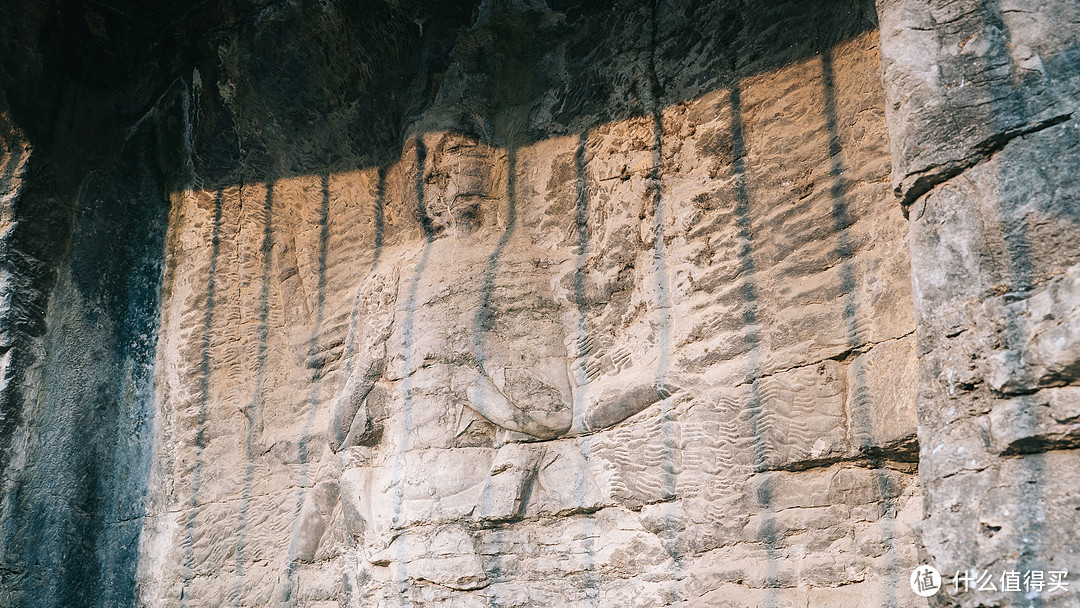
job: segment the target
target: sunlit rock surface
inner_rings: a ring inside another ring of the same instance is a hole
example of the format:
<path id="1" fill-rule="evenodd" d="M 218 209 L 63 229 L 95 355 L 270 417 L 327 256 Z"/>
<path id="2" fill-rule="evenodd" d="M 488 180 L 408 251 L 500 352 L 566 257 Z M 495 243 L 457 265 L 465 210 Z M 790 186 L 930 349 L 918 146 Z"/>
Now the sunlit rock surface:
<path id="1" fill-rule="evenodd" d="M 193 5 L 0 7 L 5 46 L 0 94 L 0 325 L 4 367 L 0 423 L 0 606 L 926 606 L 907 581 L 917 563 L 934 563 L 951 581 L 929 605 L 1022 605 L 1025 595 L 951 591 L 954 570 L 1073 570 L 1074 558 L 1078 359 L 1075 61 L 1068 2 L 1025 7 L 939 2 L 828 2 L 476 2 L 224 2 Z M 1058 592 L 1038 599 L 1045 605 L 1074 605 Z"/>

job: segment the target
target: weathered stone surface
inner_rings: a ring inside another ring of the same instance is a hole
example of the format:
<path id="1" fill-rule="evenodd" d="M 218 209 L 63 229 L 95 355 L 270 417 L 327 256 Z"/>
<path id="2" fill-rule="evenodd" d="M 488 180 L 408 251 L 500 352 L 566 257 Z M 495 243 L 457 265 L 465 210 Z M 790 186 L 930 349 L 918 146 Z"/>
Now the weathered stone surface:
<path id="1" fill-rule="evenodd" d="M 893 181 L 905 205 L 911 205 L 920 195 L 994 154 L 1014 138 L 1069 120 L 1076 111 L 1080 79 L 1074 68 L 1079 49 L 1076 31 L 1065 24 L 1077 21 L 1079 8 L 1068 0 L 1031 3 L 1012 0 L 965 0 L 961 1 L 879 0 L 884 78 L 893 154 Z"/>
<path id="2" fill-rule="evenodd" d="M 103 2 L 0 7 L 0 403 L 0 606 L 756 606 L 925 606 L 907 586 L 912 567 L 921 560 L 949 575 L 966 569 L 1075 570 L 1075 450 L 1080 440 L 1080 253 L 1075 2 L 913 0 L 794 2 L 304 2 L 241 0 L 135 8 Z M 958 591 L 947 586 L 932 605 L 1073 605 L 1072 595 Z"/>
<path id="3" fill-rule="evenodd" d="M 0 385 L 0 606 L 108 606 L 131 602 L 150 462 L 154 361 L 166 216 L 164 187 L 149 142 L 161 134 L 154 123 L 127 134 L 128 142 L 117 142 L 116 163 L 79 163 L 81 153 L 58 154 L 56 144 L 70 144 L 96 127 L 63 129 L 43 137 L 37 124 L 23 122 L 0 93 Z M 28 25 L 5 22 L 4 29 Z M 73 115 L 86 108 L 70 108 Z"/>
<path id="4" fill-rule="evenodd" d="M 920 480 L 926 495 L 926 518 L 918 525 L 928 560 L 944 572 L 984 572 L 1077 571 L 1074 531 L 1075 507 L 1069 486 L 1077 460 L 1075 385 L 1077 381 L 1076 312 L 1077 240 L 1080 236 L 1077 184 L 1076 55 L 1078 44 L 1074 3 L 883 2 L 879 2 L 895 183 L 909 209 L 915 310 L 918 319 Z M 949 584 L 941 605 L 1076 605 L 1074 593 L 1008 592 L 997 577 L 994 591 L 968 591 Z"/>
<path id="5" fill-rule="evenodd" d="M 484 80 L 529 57 L 501 28 L 563 28 L 557 12 L 478 14 L 471 33 L 461 38 L 437 92 L 393 160 L 376 166 L 188 189 L 175 194 L 161 349 L 160 433 L 175 440 L 159 444 L 139 581 L 144 605 L 213 605 L 223 597 L 237 605 L 625 605 L 712 604 L 731 596 L 746 605 L 808 601 L 822 588 L 857 586 L 855 604 L 919 605 L 904 579 L 916 559 L 911 529 L 921 504 L 915 476 L 913 332 L 904 221 L 887 185 L 888 157 L 875 34 L 851 15 L 851 35 L 804 27 L 797 54 L 749 60 L 770 15 L 747 7 L 743 29 L 709 34 L 686 7 L 642 7 L 595 41 L 612 73 L 610 104 L 561 113 L 564 50 L 546 40 L 528 98 Z M 701 34 L 702 64 L 688 68 L 666 55 L 683 51 L 685 27 Z M 230 66 L 230 81 L 258 100 L 258 75 Z M 465 99 L 488 104 L 462 122 L 447 110 Z M 243 67 L 251 52 L 239 41 L 224 52 Z M 695 9 L 706 24 L 734 9 Z M 227 85 L 204 85 L 201 94 L 212 98 Z M 485 67 L 480 58 L 490 51 L 504 63 Z"/>
<path id="6" fill-rule="evenodd" d="M 923 538 L 942 538 L 947 528 L 950 541 L 926 541 L 930 557 L 950 570 L 987 569 L 990 564 L 1007 564 L 1017 571 L 1072 569 L 1069 535 L 1052 532 L 1037 522 L 1073 517 L 1066 501 L 1041 463 L 1049 458 L 1067 470 L 1076 446 L 1074 390 L 1076 381 L 1075 296 L 1077 269 L 1071 247 L 1053 245 L 1077 238 L 1075 189 L 1068 187 L 1075 170 L 1076 125 L 1072 121 L 1011 142 L 992 159 L 935 188 L 912 207 L 912 239 L 916 308 L 921 320 L 920 351 L 920 477 L 931 507 Z M 992 504 L 1036 526 L 999 540 L 994 525 L 980 529 L 978 514 Z M 968 498 L 1016 475 L 1012 488 L 1029 482 L 1039 489 L 973 504 Z M 969 594 L 956 600 L 975 605 L 985 599 Z M 932 266 L 924 262 L 936 254 L 945 264 Z M 1042 164 L 1039 173 L 1027 169 L 1035 162 Z M 915 262 L 918 251 L 927 251 L 923 261 Z M 1069 605 L 1070 599 L 1057 598 L 1059 605 Z"/>

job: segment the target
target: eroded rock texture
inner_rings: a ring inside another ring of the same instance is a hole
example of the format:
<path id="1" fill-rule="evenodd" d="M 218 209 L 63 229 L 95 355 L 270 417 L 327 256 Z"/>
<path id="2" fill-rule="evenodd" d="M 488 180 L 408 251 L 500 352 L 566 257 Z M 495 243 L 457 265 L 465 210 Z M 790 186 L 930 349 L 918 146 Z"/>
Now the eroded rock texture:
<path id="1" fill-rule="evenodd" d="M 110 56 L 110 43 L 81 48 L 75 65 L 70 62 L 80 41 L 65 14 L 46 2 L 17 7 L 0 4 L 0 37 L 3 41 L 0 83 L 0 369 L 0 606 L 132 606 L 135 569 L 151 460 L 154 363 L 166 223 L 170 157 L 158 153 L 179 144 L 168 123 L 170 103 L 151 104 L 161 91 L 141 90 L 138 82 L 124 82 L 116 72 L 138 75 L 156 58 L 153 52 L 125 62 Z M 95 58 L 115 61 L 94 68 Z"/>
<path id="2" fill-rule="evenodd" d="M 1073 570 L 1078 297 L 1074 6 L 1066 2 L 768 1 L 273 2 L 239 0 L 202 3 L 0 5 L 0 286 L 0 482 L 0 606 L 444 606 L 926 606 L 907 584 L 916 563 L 932 563 L 948 576 L 959 569 Z M 1074 596 L 955 592 L 946 584 L 938 605 L 1072 605 Z"/>
<path id="3" fill-rule="evenodd" d="M 1080 126 L 1075 117 L 1080 82 L 1075 67 L 1078 56 L 1077 5 L 1067 2 L 888 2 L 879 2 L 893 149 L 894 180 L 909 212 L 919 359 L 920 477 L 926 496 L 926 518 L 920 525 L 927 558 L 943 571 L 1077 571 L 1076 514 L 1080 506 L 1075 488 L 1078 400 L 1075 384 L 1080 373 L 1077 301 L 1080 223 L 1077 176 Z M 1002 593 L 960 593 L 950 584 L 948 600 L 963 605 L 1076 605 L 1076 592 L 1052 594 Z"/>
<path id="4" fill-rule="evenodd" d="M 915 361 L 905 221 L 893 198 L 873 8 L 846 5 L 746 7 L 717 3 L 706 6 L 649 4 L 565 12 L 539 7 L 480 7 L 447 44 L 447 58 L 391 152 L 362 148 L 346 134 L 367 110 L 320 97 L 342 78 L 336 65 L 313 64 L 297 76 L 327 109 L 306 129 L 281 138 L 246 125 L 268 120 L 261 108 L 296 108 L 292 90 L 257 68 L 269 45 L 288 50 L 343 27 L 329 8 L 303 13 L 314 31 L 298 38 L 292 8 L 264 15 L 258 29 L 222 41 L 215 71 L 201 66 L 190 103 L 194 137 L 234 138 L 255 164 L 205 178 L 196 164 L 192 185 L 173 194 L 159 359 L 158 442 L 139 572 L 140 600 L 147 605 L 446 606 L 661 606 L 665 605 L 916 604 L 902 589 L 917 554 L 910 527 L 921 511 L 915 476 Z"/>

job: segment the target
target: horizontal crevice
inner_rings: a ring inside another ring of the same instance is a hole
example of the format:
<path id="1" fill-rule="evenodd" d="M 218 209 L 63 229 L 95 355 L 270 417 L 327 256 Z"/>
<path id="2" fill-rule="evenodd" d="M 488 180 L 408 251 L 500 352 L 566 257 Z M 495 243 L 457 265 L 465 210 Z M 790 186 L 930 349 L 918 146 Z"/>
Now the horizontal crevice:
<path id="1" fill-rule="evenodd" d="M 933 166 L 910 174 L 904 178 L 905 182 L 915 176 L 914 180 L 905 190 L 903 183 L 897 187 L 897 194 L 902 197 L 901 206 L 906 217 L 914 202 L 937 186 L 953 178 L 967 170 L 990 159 L 1014 139 L 1035 133 L 1061 124 L 1071 119 L 1074 114 L 1068 113 L 1047 119 L 1032 125 L 1015 128 L 993 136 L 975 145 L 969 155 L 961 159 Z"/>
<path id="2" fill-rule="evenodd" d="M 1020 457 L 1059 451 L 1068 451 L 1080 449 L 1080 436 L 1072 436 L 1051 438 L 1043 436 L 1035 436 L 1018 440 L 1010 444 L 1006 449 L 1001 452 L 1002 457 Z"/>

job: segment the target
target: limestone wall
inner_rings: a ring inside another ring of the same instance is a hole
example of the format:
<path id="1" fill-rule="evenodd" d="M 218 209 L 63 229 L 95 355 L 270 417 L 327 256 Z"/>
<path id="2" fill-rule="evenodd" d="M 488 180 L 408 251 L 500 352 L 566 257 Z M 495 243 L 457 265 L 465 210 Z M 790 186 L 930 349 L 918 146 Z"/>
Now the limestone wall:
<path id="1" fill-rule="evenodd" d="M 113 162 L 87 162 L 70 140 L 86 133 L 57 126 L 58 135 L 46 136 L 16 119 L 17 113 L 0 93 L 0 606 L 131 606 L 151 459 L 154 369 L 168 195 L 154 157 L 155 132 L 151 127 L 128 135 L 128 146 L 118 139 Z"/>
<path id="2" fill-rule="evenodd" d="M 731 39 L 730 64 L 696 87 L 662 90 L 682 77 L 680 59 L 658 60 L 680 31 L 646 6 L 604 42 L 625 47 L 610 95 L 639 110 L 565 134 L 535 135 L 547 105 L 500 110 L 473 134 L 438 128 L 446 109 L 435 105 L 389 163 L 178 191 L 172 199 L 159 364 L 155 469 L 139 570 L 140 601 L 149 606 L 283 605 L 608 606 L 824 604 L 917 605 L 904 587 L 916 554 L 911 532 L 922 508 L 916 479 L 914 334 L 905 220 L 891 192 L 877 31 L 857 27 L 849 38 L 806 27 L 791 61 L 743 62 L 768 16 L 749 9 L 733 15 L 749 23 Z M 246 121 L 244 72 L 233 73 L 237 123 Z M 496 30 L 498 20 L 475 33 L 480 45 Z M 202 96 L 224 87 L 203 81 Z M 438 96 L 457 98 L 450 83 Z"/>
<path id="3" fill-rule="evenodd" d="M 958 571 L 996 577 L 995 591 L 963 592 L 964 585 L 947 585 L 948 601 L 960 605 L 1076 605 L 1075 590 L 1047 593 L 1002 592 L 1002 573 L 1077 572 L 1076 513 L 1080 506 L 1075 488 L 1080 347 L 1076 338 L 1080 203 L 1077 179 L 1079 125 L 1076 121 L 1078 34 L 1069 24 L 1077 18 L 1077 6 L 1067 2 L 1020 3 L 1004 2 L 917 3 L 879 2 L 889 102 L 895 183 L 909 214 L 916 317 L 918 321 L 920 478 L 926 493 L 926 517 L 921 526 L 926 559 L 953 578 Z"/>
<path id="4" fill-rule="evenodd" d="M 273 2 L 246 0 L 138 7 L 104 1 L 0 8 L 0 607 L 719 606 L 1073 606 L 1076 594 L 957 590 L 954 572 L 1075 571 L 1078 311 L 1076 3 L 945 0 L 698 2 L 666 0 Z M 930 601 L 912 593 L 907 578 L 919 563 L 936 565 L 947 582 Z"/>

